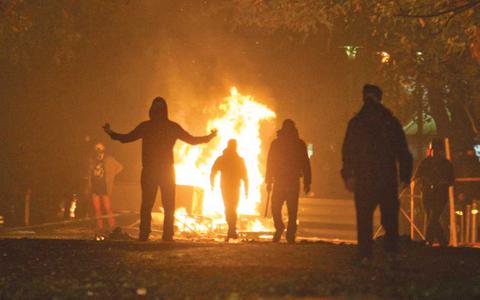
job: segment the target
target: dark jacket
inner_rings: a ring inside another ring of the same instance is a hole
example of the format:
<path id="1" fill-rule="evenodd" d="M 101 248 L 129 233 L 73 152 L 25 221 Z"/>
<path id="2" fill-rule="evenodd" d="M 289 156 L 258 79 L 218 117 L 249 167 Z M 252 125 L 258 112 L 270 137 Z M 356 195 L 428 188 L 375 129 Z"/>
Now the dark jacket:
<path id="1" fill-rule="evenodd" d="M 385 187 L 397 190 L 397 161 L 399 164 L 400 178 L 402 182 L 409 183 L 411 178 L 412 170 L 412 157 L 409 151 L 404 133 L 399 121 L 395 118 L 389 110 L 379 103 L 367 102 L 356 116 L 349 122 L 342 150 L 343 168 L 342 166 L 341 174 L 344 180 L 351 179 L 355 179 L 355 191 L 358 188 L 383 188 Z"/>
<path id="2" fill-rule="evenodd" d="M 305 186 L 309 186 L 311 183 L 311 170 L 310 163 L 305 142 L 299 138 L 298 132 L 296 130 L 286 130 L 282 129 L 277 132 L 277 137 L 272 143 L 268 154 L 265 181 L 268 184 L 274 183 L 287 184 L 298 182 L 299 178 L 303 176 L 303 182 Z"/>
<path id="3" fill-rule="evenodd" d="M 452 163 L 444 157 L 428 157 L 421 162 L 415 175 L 415 179 L 419 180 L 420 184 L 421 184 L 424 200 L 428 200 L 431 198 L 441 197 L 443 199 L 432 199 L 433 201 L 438 200 L 438 201 L 442 200 L 446 201 L 448 198 L 448 189 L 454 182 L 454 172 Z"/>
<path id="4" fill-rule="evenodd" d="M 248 181 L 247 172 L 245 164 L 244 159 L 238 155 L 238 153 L 227 148 L 220 157 L 218 157 L 212 167 L 211 174 L 211 180 L 212 184 L 217 173 L 221 171 L 221 186 L 228 188 L 238 188 L 240 185 L 240 181 L 243 180 L 245 185 L 248 185 Z"/>
<path id="5" fill-rule="evenodd" d="M 163 101 L 159 102 L 155 99 L 150 110 L 150 120 L 142 122 L 133 130 L 127 134 L 123 134 L 112 132 L 110 135 L 112 139 L 125 143 L 132 142 L 142 138 L 142 163 L 144 168 L 153 167 L 162 167 L 174 165 L 174 160 L 173 149 L 176 141 L 179 139 L 187 143 L 194 145 L 208 142 L 212 138 L 209 136 L 194 137 L 186 131 L 178 124 L 168 119 L 168 112 L 166 103 Z"/>

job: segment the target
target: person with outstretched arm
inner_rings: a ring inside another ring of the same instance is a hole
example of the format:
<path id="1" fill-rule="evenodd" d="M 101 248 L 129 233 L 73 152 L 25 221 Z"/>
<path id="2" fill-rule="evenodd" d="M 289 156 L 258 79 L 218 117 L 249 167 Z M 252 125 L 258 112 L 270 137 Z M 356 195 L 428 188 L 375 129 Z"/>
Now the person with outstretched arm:
<path id="1" fill-rule="evenodd" d="M 149 113 L 150 120 L 140 123 L 137 127 L 127 134 L 118 133 L 113 131 L 108 123 L 104 125 L 104 130 L 113 140 L 117 140 L 123 143 L 127 143 L 142 139 L 142 167 L 141 181 L 142 197 L 140 213 L 141 217 L 140 227 L 139 240 L 144 241 L 148 240 L 151 229 L 151 213 L 159 186 L 162 194 L 162 201 L 164 210 L 163 241 L 172 241 L 174 233 L 175 191 L 176 182 L 175 177 L 173 148 L 178 139 L 190 144 L 195 145 L 209 142 L 217 134 L 216 130 L 212 130 L 210 134 L 205 136 L 193 136 L 181 127 L 178 123 L 171 121 L 168 117 L 168 108 L 165 99 L 158 97 L 153 100 Z"/>

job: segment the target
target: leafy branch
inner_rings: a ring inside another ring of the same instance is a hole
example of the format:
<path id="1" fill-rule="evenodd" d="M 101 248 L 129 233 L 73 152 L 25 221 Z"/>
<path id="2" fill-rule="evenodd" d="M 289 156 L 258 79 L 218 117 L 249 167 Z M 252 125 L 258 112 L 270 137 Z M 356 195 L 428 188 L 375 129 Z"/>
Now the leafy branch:
<path id="1" fill-rule="evenodd" d="M 473 1 L 468 2 L 465 4 L 461 5 L 431 13 L 427 14 L 409 14 L 401 13 L 396 15 L 396 17 L 417 18 L 431 18 L 438 17 L 443 15 L 450 14 L 455 15 L 472 8 L 475 8 L 476 6 L 480 6 L 480 0 L 475 0 Z M 400 9 L 400 11 L 405 11 L 401 9 Z"/>

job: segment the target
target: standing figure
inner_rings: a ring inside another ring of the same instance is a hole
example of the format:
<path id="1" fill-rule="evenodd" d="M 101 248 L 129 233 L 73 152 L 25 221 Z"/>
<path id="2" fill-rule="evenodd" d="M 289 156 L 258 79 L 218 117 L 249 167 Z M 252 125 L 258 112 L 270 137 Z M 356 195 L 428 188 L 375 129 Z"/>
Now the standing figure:
<path id="1" fill-rule="evenodd" d="M 399 206 L 397 180 L 397 161 L 399 165 L 400 180 L 406 185 L 410 183 L 412 168 L 412 157 L 409 151 L 403 129 L 399 121 L 394 117 L 392 113 L 381 104 L 382 92 L 379 87 L 372 85 L 365 85 L 363 89 L 363 98 L 364 104 L 359 113 L 350 120 L 344 141 L 342 152 L 343 166 L 341 172 L 347 190 L 354 192 L 355 204 L 357 219 L 357 232 L 359 256 L 361 262 L 368 262 L 372 255 L 372 240 L 373 214 L 376 206 L 380 204 L 381 216 L 381 222 L 386 233 L 384 249 L 393 256 L 397 253 L 398 230 L 398 218 Z"/>
<path id="2" fill-rule="evenodd" d="M 240 185 L 241 181 L 243 181 L 244 188 L 246 197 L 248 197 L 248 180 L 246 166 L 243 158 L 238 155 L 237 150 L 237 141 L 234 139 L 230 139 L 228 144 L 222 155 L 216 159 L 212 168 L 210 177 L 212 189 L 214 188 L 214 181 L 217 174 L 219 171 L 221 174 L 221 189 L 224 202 L 226 219 L 228 226 L 228 233 L 226 239 L 227 242 L 230 238 L 236 239 L 238 236 L 236 231 L 237 213 L 237 209 L 239 201 Z"/>
<path id="3" fill-rule="evenodd" d="M 95 156 L 91 159 L 90 166 L 90 182 L 92 197 L 92 202 L 95 210 L 95 214 L 97 221 L 97 228 L 100 232 L 104 230 L 101 208 L 103 206 L 108 216 L 108 221 L 110 232 L 114 226 L 114 220 L 111 205 L 110 197 L 113 190 L 114 178 L 124 167 L 113 157 L 105 154 L 105 146 L 101 143 L 97 143 L 95 146 Z"/>
<path id="4" fill-rule="evenodd" d="M 294 243 L 297 226 L 297 216 L 300 185 L 300 178 L 303 177 L 304 192 L 308 194 L 310 190 L 311 178 L 311 172 L 310 163 L 305 142 L 299 138 L 299 134 L 294 122 L 290 119 L 286 119 L 283 123 L 282 127 L 277 133 L 277 137 L 272 143 L 268 154 L 266 172 L 266 182 L 267 192 L 271 193 L 273 184 L 272 203 L 272 214 L 276 231 L 273 238 L 273 242 L 279 242 L 285 229 L 285 226 L 282 219 L 282 208 L 285 201 L 287 205 L 288 215 L 288 224 L 286 238 L 289 243 Z"/>
<path id="5" fill-rule="evenodd" d="M 143 165 L 141 177 L 142 199 L 140 212 L 141 216 L 140 227 L 139 240 L 144 241 L 148 240 L 151 229 L 151 213 L 155 200 L 158 187 L 160 187 L 162 195 L 162 201 L 164 210 L 163 241 L 173 241 L 174 230 L 175 192 L 176 181 L 175 177 L 173 149 L 176 141 L 179 139 L 192 145 L 197 144 L 206 143 L 216 136 L 216 130 L 213 130 L 209 135 L 198 137 L 194 137 L 186 131 L 178 124 L 168 119 L 168 111 L 166 101 L 160 97 L 156 97 L 153 101 L 149 111 L 150 120 L 140 123 L 137 127 L 127 134 L 122 134 L 112 131 L 108 123 L 104 125 L 104 130 L 113 139 L 125 143 L 132 142 L 142 138 L 142 165 Z"/>
<path id="6" fill-rule="evenodd" d="M 448 202 L 449 196 L 449 186 L 453 185 L 454 181 L 454 173 L 452 164 L 445 156 L 445 148 L 442 140 L 433 140 L 430 145 L 431 155 L 422 160 L 415 175 L 415 180 L 418 180 L 422 188 L 423 203 L 427 217 L 427 226 L 426 239 L 429 244 L 432 244 L 436 238 L 441 246 L 447 246 L 448 242 L 440 223 L 440 217 L 444 209 Z"/>
<path id="7" fill-rule="evenodd" d="M 458 195 L 459 200 L 459 204 L 462 208 L 463 211 L 464 207 L 466 210 L 466 205 L 470 205 L 476 201 L 480 200 L 480 182 L 465 182 L 461 178 L 480 178 L 480 162 L 473 149 L 466 151 L 462 153 L 458 160 L 454 160 L 455 166 L 455 173 L 456 177 L 462 181 L 456 183 L 455 190 Z"/>

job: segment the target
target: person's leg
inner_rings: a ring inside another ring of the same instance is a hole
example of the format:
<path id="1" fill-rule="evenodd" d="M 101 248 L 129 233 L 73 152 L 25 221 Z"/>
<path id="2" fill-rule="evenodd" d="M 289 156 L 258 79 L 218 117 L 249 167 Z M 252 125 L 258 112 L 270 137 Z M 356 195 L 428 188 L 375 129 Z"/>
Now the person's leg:
<path id="1" fill-rule="evenodd" d="M 236 238 L 237 236 L 236 230 L 237 214 L 237 208 L 239 199 L 239 193 L 235 187 L 231 187 L 223 186 L 222 189 L 222 194 L 224 201 L 225 211 L 225 215 L 228 226 L 228 233 L 227 238 Z"/>
<path id="2" fill-rule="evenodd" d="M 284 200 L 284 196 L 282 192 L 278 187 L 274 186 L 272 194 L 271 204 L 271 208 L 273 220 L 274 222 L 274 226 L 276 230 L 273 240 L 275 242 L 281 241 L 280 240 L 282 235 L 285 229 L 285 226 L 282 219 L 282 208 Z"/>
<path id="3" fill-rule="evenodd" d="M 399 202 L 397 194 L 395 190 L 390 190 L 385 193 L 381 193 L 385 195 L 383 195 L 380 200 L 381 221 L 383 228 L 384 226 L 385 233 L 384 248 L 386 252 L 396 253 L 398 250 L 398 243 L 399 229 L 398 222 L 399 206 Z"/>
<path id="4" fill-rule="evenodd" d="M 445 246 L 448 245 L 447 239 L 440 223 L 440 219 L 444 209 L 448 200 L 446 201 L 442 199 L 438 199 L 440 203 L 437 203 L 432 207 L 431 222 L 432 239 L 437 239 L 441 246 Z"/>
<path id="5" fill-rule="evenodd" d="M 299 184 L 297 183 L 291 186 L 291 189 L 286 192 L 286 201 L 288 213 L 288 221 L 286 238 L 289 243 L 293 243 L 295 241 L 297 226 L 297 218 L 299 198 Z"/>
<path id="6" fill-rule="evenodd" d="M 115 223 L 114 216 L 113 218 L 113 213 L 111 207 L 111 203 L 110 198 L 108 195 L 104 195 L 102 196 L 101 196 L 103 204 L 103 205 L 108 216 L 108 222 L 110 231 L 111 230 L 113 230 Z"/>
<path id="7" fill-rule="evenodd" d="M 176 186 L 175 179 L 175 174 L 173 170 L 168 170 L 171 171 L 167 174 L 163 174 L 166 176 L 161 179 L 160 185 L 162 197 L 162 202 L 164 210 L 164 219 L 162 240 L 167 241 L 172 241 L 174 233 L 174 225 L 175 203 L 175 190 Z"/>
<path id="8" fill-rule="evenodd" d="M 433 232 L 432 223 L 433 211 L 431 207 L 431 203 L 429 206 L 426 206 L 424 207 L 427 219 L 427 225 L 425 238 L 427 242 L 431 244 L 434 240 L 434 236 Z"/>
<path id="9" fill-rule="evenodd" d="M 101 212 L 100 195 L 99 197 L 97 194 L 92 194 L 92 201 L 95 211 L 95 215 L 97 223 L 97 229 L 102 230 L 103 230 L 103 220 L 101 217 L 102 213 Z"/>
<path id="10" fill-rule="evenodd" d="M 151 212 L 155 201 L 158 185 L 158 180 L 154 173 L 144 169 L 143 168 L 141 177 L 142 199 L 140 211 L 140 228 L 139 239 L 144 241 L 148 240 L 149 235 L 151 230 Z"/>
<path id="11" fill-rule="evenodd" d="M 358 255 L 360 259 L 366 258 L 370 259 L 372 256 L 372 249 L 373 243 L 372 239 L 373 229 L 373 213 L 376 206 L 375 200 L 372 195 L 367 194 L 369 193 L 355 192 L 355 204 L 357 224 Z"/>

